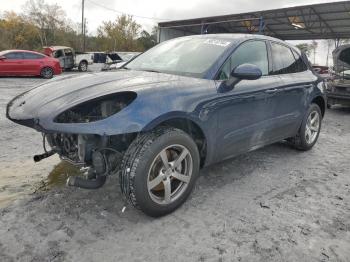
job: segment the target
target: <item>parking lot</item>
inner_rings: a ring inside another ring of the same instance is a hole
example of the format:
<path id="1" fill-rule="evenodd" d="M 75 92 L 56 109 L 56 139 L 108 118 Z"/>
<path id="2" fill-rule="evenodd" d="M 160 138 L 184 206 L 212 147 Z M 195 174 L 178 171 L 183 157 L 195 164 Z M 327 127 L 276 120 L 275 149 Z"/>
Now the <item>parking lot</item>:
<path id="1" fill-rule="evenodd" d="M 42 141 L 41 134 L 8 121 L 5 116 L 5 108 L 8 101 L 17 94 L 45 81 L 39 78 L 0 78 L 0 167 L 1 171 L 0 194 L 0 261 L 295 261 L 349 261 L 350 251 L 350 108 L 336 107 L 327 111 L 319 140 L 315 147 L 309 152 L 300 152 L 281 142 L 204 169 L 189 200 L 178 210 L 163 218 L 153 219 L 127 205 L 122 199 L 117 178 L 111 177 L 105 186 L 95 191 L 63 187 L 67 174 L 75 170 L 64 164 L 55 156 L 36 164 L 32 160 L 33 154 L 42 153 Z"/>

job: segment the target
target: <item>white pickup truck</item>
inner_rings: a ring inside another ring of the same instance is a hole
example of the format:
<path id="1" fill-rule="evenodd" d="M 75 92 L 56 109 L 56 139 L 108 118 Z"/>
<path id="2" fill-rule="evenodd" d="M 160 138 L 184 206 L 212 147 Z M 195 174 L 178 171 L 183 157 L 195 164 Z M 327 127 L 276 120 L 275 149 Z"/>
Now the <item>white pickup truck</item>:
<path id="1" fill-rule="evenodd" d="M 60 66 L 65 70 L 70 70 L 74 68 L 78 68 L 79 71 L 86 72 L 88 69 L 88 65 L 91 65 L 93 62 L 93 55 L 88 53 L 75 52 L 73 48 L 69 47 L 61 46 L 53 46 L 49 47 L 45 47 L 44 49 L 44 53 L 49 56 L 56 58 L 60 61 Z"/>

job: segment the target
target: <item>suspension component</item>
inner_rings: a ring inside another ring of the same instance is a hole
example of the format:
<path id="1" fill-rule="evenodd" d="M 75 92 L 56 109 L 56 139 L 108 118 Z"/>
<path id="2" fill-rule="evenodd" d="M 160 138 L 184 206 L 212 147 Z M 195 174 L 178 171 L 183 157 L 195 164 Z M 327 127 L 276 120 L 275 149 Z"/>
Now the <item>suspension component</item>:
<path id="1" fill-rule="evenodd" d="M 46 152 L 42 154 L 36 155 L 34 155 L 33 160 L 34 158 L 34 162 L 38 162 L 55 154 L 56 152 L 55 150 L 51 150 L 51 151 Z"/>

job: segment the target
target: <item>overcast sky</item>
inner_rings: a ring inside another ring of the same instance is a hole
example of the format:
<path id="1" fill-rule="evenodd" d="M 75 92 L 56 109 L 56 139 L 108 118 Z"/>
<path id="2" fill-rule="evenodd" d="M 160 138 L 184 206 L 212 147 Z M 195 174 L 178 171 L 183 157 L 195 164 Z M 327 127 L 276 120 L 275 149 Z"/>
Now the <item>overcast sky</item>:
<path id="1" fill-rule="evenodd" d="M 287 7 L 317 3 L 325 3 L 333 1 L 321 0 L 272 0 L 268 1 L 258 0 L 175 0 L 171 1 L 161 0 L 85 0 L 85 11 L 88 24 L 87 28 L 90 33 L 94 34 L 97 28 L 103 21 L 112 20 L 119 14 L 117 12 L 108 10 L 102 7 L 103 6 L 128 14 L 134 15 L 134 17 L 146 30 L 150 31 L 157 22 L 162 20 L 154 20 L 136 17 L 138 16 L 149 17 L 172 20 L 228 14 L 261 10 L 273 9 Z M 63 7 L 68 17 L 73 21 L 79 23 L 81 20 L 81 0 L 46 0 L 47 3 L 56 3 Z M 18 12 L 22 11 L 26 0 L 1 0 L 0 11 L 12 10 Z M 319 55 L 316 57 L 317 63 L 325 63 L 325 58 Z M 319 47 L 318 53 L 324 53 L 323 49 Z"/>

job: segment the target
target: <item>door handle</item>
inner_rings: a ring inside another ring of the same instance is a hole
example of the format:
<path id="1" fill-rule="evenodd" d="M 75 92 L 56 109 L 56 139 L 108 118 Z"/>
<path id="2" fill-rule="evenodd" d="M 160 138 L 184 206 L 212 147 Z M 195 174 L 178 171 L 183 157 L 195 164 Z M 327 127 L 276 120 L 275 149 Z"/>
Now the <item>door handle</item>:
<path id="1" fill-rule="evenodd" d="M 271 94 L 275 93 L 279 90 L 275 88 L 273 89 L 269 89 L 265 91 L 265 93 L 270 94 Z"/>

